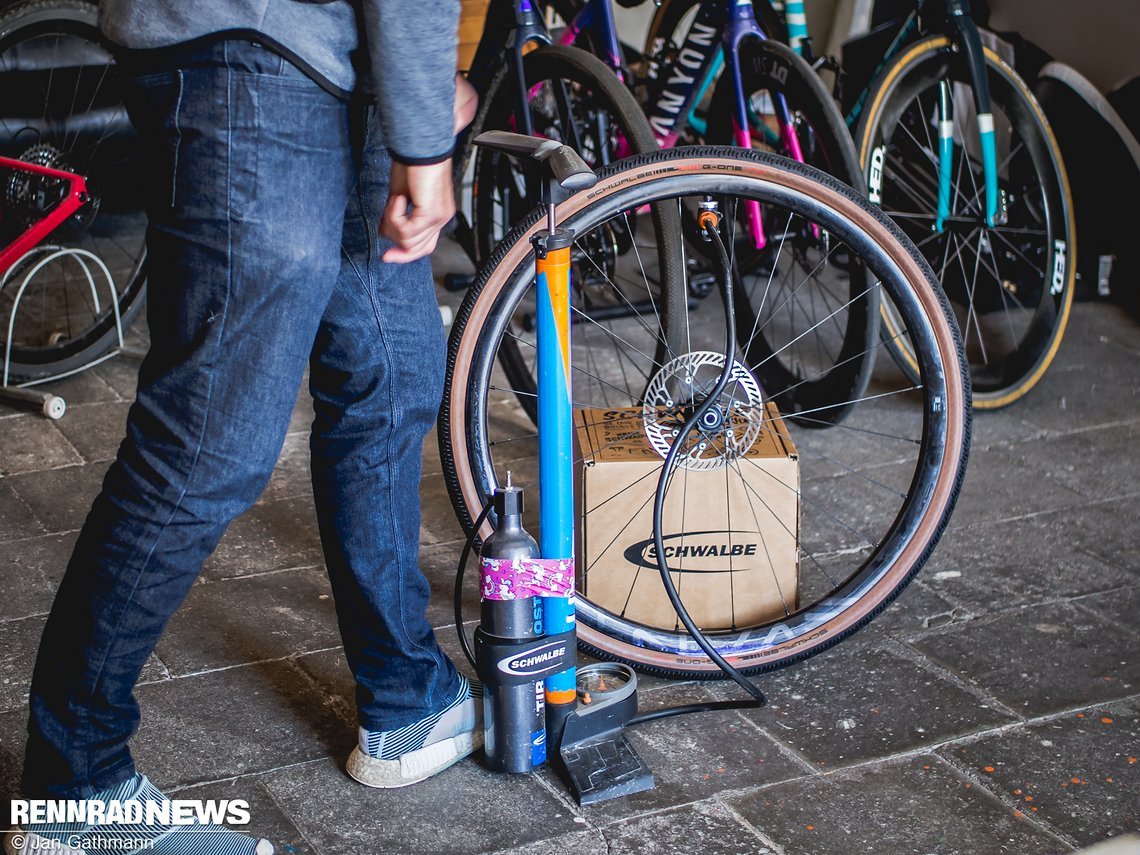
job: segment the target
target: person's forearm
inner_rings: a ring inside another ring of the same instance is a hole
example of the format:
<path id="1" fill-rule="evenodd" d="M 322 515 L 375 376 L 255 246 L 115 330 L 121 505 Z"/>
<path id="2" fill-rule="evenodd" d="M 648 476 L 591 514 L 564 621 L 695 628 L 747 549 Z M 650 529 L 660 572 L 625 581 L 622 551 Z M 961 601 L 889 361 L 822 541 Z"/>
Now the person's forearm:
<path id="1" fill-rule="evenodd" d="M 453 117 L 459 2 L 453 0 L 365 0 L 363 8 L 365 39 L 371 59 L 372 81 L 379 104 L 389 149 L 397 160 L 406 164 L 423 164 L 439 162 L 449 157 L 454 146 Z"/>

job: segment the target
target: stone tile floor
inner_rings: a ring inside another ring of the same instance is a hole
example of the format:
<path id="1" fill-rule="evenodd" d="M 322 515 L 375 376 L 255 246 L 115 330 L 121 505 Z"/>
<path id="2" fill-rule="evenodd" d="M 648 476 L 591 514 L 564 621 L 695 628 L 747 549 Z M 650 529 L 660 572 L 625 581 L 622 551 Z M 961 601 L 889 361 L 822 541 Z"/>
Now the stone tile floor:
<path id="1" fill-rule="evenodd" d="M 761 681 L 772 702 L 767 709 L 670 719 L 641 727 L 631 737 L 657 774 L 657 790 L 582 811 L 548 770 L 527 778 L 493 777 L 474 758 L 419 786 L 387 794 L 350 782 L 341 767 L 355 739 L 352 693 L 320 557 L 307 476 L 305 410 L 302 402 L 273 481 L 257 505 L 233 525 L 146 667 L 138 694 L 144 721 L 134 744 L 140 768 L 181 797 L 243 798 L 251 802 L 252 827 L 286 853 L 664 852 L 669 853 L 1060 853 L 1140 829 L 1140 324 L 1113 306 L 1079 304 L 1054 366 L 1031 396 L 1006 411 L 978 415 L 971 465 L 958 511 L 941 545 L 916 582 L 883 616 L 848 644 Z M 0 798 L 15 797 L 22 752 L 27 685 L 40 632 L 74 537 L 119 440 L 134 383 L 132 362 L 120 358 L 58 385 L 70 408 L 57 424 L 15 405 L 0 402 Z M 430 436 L 425 451 L 423 564 L 434 593 L 431 616 L 449 650 L 456 649 L 450 602 L 451 573 L 461 545 Z M 646 681 L 645 708 L 736 694 L 728 685 Z"/>

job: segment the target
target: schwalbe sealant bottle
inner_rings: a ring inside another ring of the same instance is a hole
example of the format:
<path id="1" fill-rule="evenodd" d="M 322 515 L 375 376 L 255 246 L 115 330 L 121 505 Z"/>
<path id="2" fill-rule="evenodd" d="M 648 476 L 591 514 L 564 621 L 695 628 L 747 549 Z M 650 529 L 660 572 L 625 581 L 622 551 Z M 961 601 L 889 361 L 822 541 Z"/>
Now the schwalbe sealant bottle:
<path id="1" fill-rule="evenodd" d="M 526 774 L 546 761 L 545 704 L 543 680 L 519 685 L 484 683 L 484 700 L 485 753 L 488 765 L 494 771 Z M 490 559 L 533 559 L 539 557 L 539 546 L 522 525 L 523 500 L 521 488 L 511 486 L 508 476 L 508 485 L 495 491 L 494 502 L 498 525 L 481 550 L 482 557 Z M 521 642 L 544 636 L 542 598 L 534 596 L 517 596 L 511 599 L 481 599 L 481 629 L 497 641 Z"/>

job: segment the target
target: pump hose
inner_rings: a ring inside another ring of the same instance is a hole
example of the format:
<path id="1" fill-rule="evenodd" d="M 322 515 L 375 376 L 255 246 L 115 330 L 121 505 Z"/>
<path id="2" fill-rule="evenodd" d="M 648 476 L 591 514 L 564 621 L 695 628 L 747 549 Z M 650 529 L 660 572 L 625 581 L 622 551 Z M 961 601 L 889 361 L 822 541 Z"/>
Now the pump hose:
<path id="1" fill-rule="evenodd" d="M 632 718 L 626 725 L 635 725 L 676 715 L 707 711 L 755 708 L 765 705 L 767 701 L 761 690 L 719 654 L 691 618 L 680 598 L 671 579 L 666 559 L 662 533 L 663 508 L 670 478 L 676 466 L 676 460 L 688 437 L 706 413 L 714 406 L 728 384 L 733 370 L 736 333 L 733 307 L 731 266 L 714 219 L 701 216 L 701 224 L 705 234 L 713 245 L 723 274 L 718 284 L 726 314 L 725 363 L 713 390 L 687 419 L 666 456 L 656 491 L 653 513 L 653 533 L 658 569 L 669 600 L 682 623 L 698 645 L 721 670 L 748 693 L 750 699 L 735 701 L 719 701 L 678 706 L 649 712 Z M 464 629 L 462 601 L 462 587 L 466 565 L 481 526 L 491 511 L 492 503 L 489 499 L 472 528 L 462 551 L 456 576 L 454 600 L 456 628 L 463 651 L 470 664 L 476 669 L 475 659 Z"/>
<path id="2" fill-rule="evenodd" d="M 730 263 L 717 226 L 718 217 L 709 218 L 702 216 L 700 221 L 706 238 L 712 243 L 723 274 L 718 283 L 725 310 L 726 322 L 723 368 L 712 390 L 686 420 L 667 453 L 656 490 L 653 512 L 653 535 L 657 564 L 663 585 L 676 614 L 696 643 L 719 668 L 750 695 L 751 700 L 717 702 L 672 708 L 636 717 L 628 723 L 635 724 L 677 714 L 718 709 L 737 709 L 763 706 L 767 701 L 760 689 L 720 655 L 693 621 L 679 596 L 669 573 L 663 536 L 663 510 L 669 483 L 687 439 L 706 413 L 714 407 L 727 386 L 733 372 L 736 334 L 732 292 L 733 285 Z"/>
<path id="3" fill-rule="evenodd" d="M 464 622 L 462 598 L 463 583 L 466 566 L 479 531 L 493 508 L 493 500 L 488 500 L 474 524 L 471 533 L 467 538 L 459 560 L 454 589 L 454 612 L 456 624 L 456 629 L 463 652 L 471 666 L 477 673 L 477 665 L 473 651 L 464 629 Z"/>

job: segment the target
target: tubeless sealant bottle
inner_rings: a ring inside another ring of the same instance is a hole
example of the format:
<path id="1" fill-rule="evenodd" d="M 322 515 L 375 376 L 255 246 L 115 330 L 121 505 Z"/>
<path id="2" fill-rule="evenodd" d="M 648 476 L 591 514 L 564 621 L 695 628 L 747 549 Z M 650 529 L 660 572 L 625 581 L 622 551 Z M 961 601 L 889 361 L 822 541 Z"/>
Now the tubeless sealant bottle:
<path id="1" fill-rule="evenodd" d="M 526 773 L 546 762 L 545 704 L 543 680 L 520 685 L 484 684 L 485 751 L 488 764 L 493 771 Z M 540 552 L 536 541 L 524 529 L 522 523 L 523 502 L 521 489 L 511 486 L 508 476 L 508 487 L 496 489 L 494 502 L 499 525 L 483 545 L 482 557 L 498 559 L 537 558 Z M 484 598 L 481 603 L 481 625 L 483 632 L 495 637 L 496 641 L 526 641 L 544 636 L 542 597 L 517 596 L 513 599 L 496 600 Z"/>

